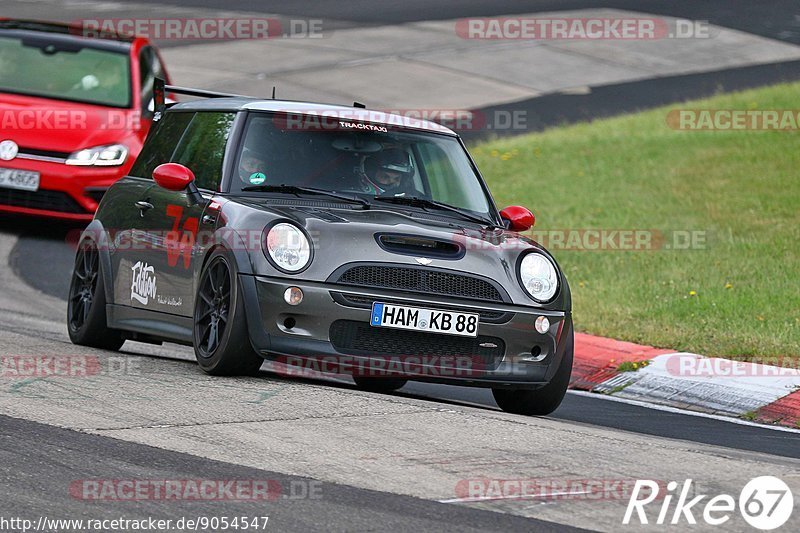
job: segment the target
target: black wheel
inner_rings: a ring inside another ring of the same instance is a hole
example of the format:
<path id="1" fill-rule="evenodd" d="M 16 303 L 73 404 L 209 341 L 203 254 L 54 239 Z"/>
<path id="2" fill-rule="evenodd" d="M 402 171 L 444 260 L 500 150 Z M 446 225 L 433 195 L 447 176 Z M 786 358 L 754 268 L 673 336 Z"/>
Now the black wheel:
<path id="1" fill-rule="evenodd" d="M 202 272 L 195 301 L 194 313 L 193 344 L 198 363 L 202 370 L 211 375 L 254 375 L 263 363 L 263 359 L 253 349 L 250 343 L 247 327 L 243 300 L 238 287 L 235 266 L 223 250 L 213 252 Z"/>
<path id="2" fill-rule="evenodd" d="M 574 336 L 570 333 L 563 359 L 556 373 L 551 381 L 543 387 L 535 390 L 515 389 L 492 389 L 493 395 L 498 405 L 502 410 L 510 413 L 534 416 L 548 415 L 557 409 L 566 394 L 572 369 L 574 346 Z"/>
<path id="3" fill-rule="evenodd" d="M 68 307 L 67 311 L 68 333 L 71 341 L 75 344 L 111 350 L 118 350 L 125 341 L 120 331 L 108 329 L 106 321 L 106 305 L 104 284 L 100 264 L 100 256 L 96 245 L 90 241 L 83 241 L 79 246 L 77 253 L 69 291 Z"/>
<path id="4" fill-rule="evenodd" d="M 381 392 L 383 393 L 396 391 L 404 386 L 409 381 L 405 379 L 393 378 L 369 377 L 357 376 L 353 376 L 353 380 L 360 389 L 372 392 Z"/>

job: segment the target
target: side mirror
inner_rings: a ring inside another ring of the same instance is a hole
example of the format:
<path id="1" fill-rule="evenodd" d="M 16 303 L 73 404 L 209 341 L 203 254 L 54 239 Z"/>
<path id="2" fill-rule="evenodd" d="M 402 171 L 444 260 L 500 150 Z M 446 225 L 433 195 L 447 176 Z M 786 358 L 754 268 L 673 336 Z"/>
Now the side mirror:
<path id="1" fill-rule="evenodd" d="M 181 191 L 186 189 L 195 179 L 193 172 L 188 168 L 183 165 L 176 163 L 166 163 L 160 165 L 153 170 L 153 178 L 157 184 L 161 187 L 171 191 Z"/>
<path id="2" fill-rule="evenodd" d="M 203 197 L 196 185 L 194 173 L 190 169 L 183 165 L 176 163 L 166 163 L 160 165 L 153 170 L 153 178 L 157 185 L 165 189 L 172 191 L 186 191 L 188 200 L 192 204 L 199 204 L 203 202 Z"/>
<path id="3" fill-rule="evenodd" d="M 508 206 L 500 212 L 501 217 L 506 221 L 507 228 L 514 231 L 526 231 L 535 225 L 535 218 L 532 212 L 525 207 L 517 206 Z"/>

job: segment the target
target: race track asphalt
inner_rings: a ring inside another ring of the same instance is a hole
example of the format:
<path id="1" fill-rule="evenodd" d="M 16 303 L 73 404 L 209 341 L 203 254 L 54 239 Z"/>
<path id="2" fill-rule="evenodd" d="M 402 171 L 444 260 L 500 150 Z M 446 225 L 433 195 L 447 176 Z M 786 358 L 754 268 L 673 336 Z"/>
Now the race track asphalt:
<path id="1" fill-rule="evenodd" d="M 666 411 L 660 411 L 632 404 L 578 394 L 569 394 L 553 418 L 643 434 L 796 458 L 800 458 L 800 433 L 788 433 L 752 425 L 741 425 L 726 421 Z M 16 275 L 31 287 L 62 300 L 66 299 L 74 252 L 71 243 L 79 231 L 77 226 L 66 229 L 52 226 L 44 231 L 36 221 L 11 219 L 0 219 L 0 228 L 15 232 L 19 237 L 8 259 Z M 492 409 L 498 409 L 489 389 L 469 388 L 427 383 L 410 383 L 397 394 L 431 401 L 479 406 Z M 347 386 L 348 380 L 344 379 L 331 386 Z"/>
<path id="2" fill-rule="evenodd" d="M 796 15 L 800 15 L 800 5 L 794 0 L 772 0 L 768 2 L 754 2 L 750 0 L 709 0 L 705 1 L 687 0 L 442 0 L 434 2 L 427 0 L 411 0 L 400 2 L 385 0 L 353 0 L 346 2 L 335 0 L 308 0 L 301 2 L 286 2 L 282 0 L 266 0 L 255 3 L 249 0 L 228 0 L 225 4 L 227 9 L 301 17 L 329 19 L 345 22 L 347 26 L 386 25 L 428 20 L 441 20 L 470 17 L 485 17 L 524 13 L 547 12 L 593 8 L 611 8 L 699 20 L 789 42 L 800 43 L 800 25 Z M 168 4 L 209 8 L 219 7 L 216 0 L 173 0 Z M 138 0 L 143 3 L 164 4 L 157 0 Z"/>
<path id="3" fill-rule="evenodd" d="M 626 502 L 505 500 L 454 504 L 438 503 L 459 497 L 458 485 L 466 480 L 485 477 L 556 480 L 637 479 L 682 480 L 691 476 L 706 493 L 737 492 L 752 476 L 778 475 L 800 495 L 800 434 L 644 407 L 572 393 L 551 417 L 527 418 L 500 413 L 487 390 L 412 383 L 393 395 L 370 394 L 355 389 L 345 378 L 328 381 L 292 379 L 264 371 L 257 378 L 210 379 L 197 369 L 187 348 L 126 343 L 122 354 L 79 349 L 68 342 L 64 322 L 64 302 L 74 251 L 67 242 L 80 228 L 6 218 L 0 220 L 0 259 L 10 266 L 0 273 L 0 344 L 3 355 L 76 354 L 105 362 L 116 358 L 135 362 L 139 373 L 118 375 L 110 373 L 83 380 L 0 380 L 0 515 L 61 518 L 128 518 L 267 514 L 277 531 L 423 531 L 561 531 L 569 525 L 607 531 L 618 530 Z M 563 1 L 461 0 L 392 2 L 315 0 L 298 2 L 228 0 L 226 9 L 335 19 L 340 28 L 475 16 L 488 16 L 602 6 L 697 19 L 792 43 L 800 43 L 799 5 L 783 0 L 762 4 L 740 0 Z M 589 95 L 548 95 L 515 104 L 535 118 L 530 129 L 661 105 L 725 90 L 800 78 L 798 63 L 794 62 L 597 88 Z M 281 499 L 276 502 L 83 501 L 68 491 L 77 480 L 92 479 L 270 479 L 285 485 L 321 482 L 322 499 Z M 220 7 L 210 0 L 177 0 L 175 5 Z M 732 532 L 750 529 L 737 517 L 727 525 Z M 799 515 L 786 527 L 800 529 Z"/>

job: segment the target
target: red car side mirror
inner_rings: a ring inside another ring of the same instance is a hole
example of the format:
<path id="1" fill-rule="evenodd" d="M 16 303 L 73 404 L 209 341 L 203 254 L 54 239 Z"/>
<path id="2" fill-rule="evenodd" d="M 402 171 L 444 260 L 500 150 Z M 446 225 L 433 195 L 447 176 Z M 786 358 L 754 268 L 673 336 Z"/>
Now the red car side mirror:
<path id="1" fill-rule="evenodd" d="M 166 163 L 160 165 L 153 170 L 153 178 L 157 184 L 161 187 L 171 191 L 181 191 L 186 189 L 195 179 L 193 172 L 188 168 L 183 165 L 176 163 Z"/>
<path id="2" fill-rule="evenodd" d="M 526 231 L 535 225 L 535 218 L 532 212 L 525 207 L 517 206 L 508 206 L 500 212 L 501 217 L 506 220 L 508 229 L 515 231 Z"/>

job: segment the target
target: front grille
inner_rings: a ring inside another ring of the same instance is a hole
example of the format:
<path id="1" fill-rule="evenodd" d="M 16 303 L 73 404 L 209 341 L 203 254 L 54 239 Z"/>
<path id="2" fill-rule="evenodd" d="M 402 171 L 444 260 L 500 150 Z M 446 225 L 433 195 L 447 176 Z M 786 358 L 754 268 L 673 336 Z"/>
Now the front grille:
<path id="1" fill-rule="evenodd" d="M 346 270 L 338 279 L 338 283 L 366 287 L 394 289 L 414 292 L 458 297 L 479 300 L 503 302 L 503 298 L 497 288 L 488 281 L 475 277 L 429 269 L 378 265 L 359 265 Z"/>
<path id="2" fill-rule="evenodd" d="M 108 189 L 86 189 L 85 195 L 89 197 L 99 204 Z"/>
<path id="3" fill-rule="evenodd" d="M 65 160 L 69 157 L 70 153 L 50 150 L 37 149 L 24 147 L 20 147 L 19 152 L 20 154 L 36 156 L 52 158 L 61 159 Z"/>
<path id="4" fill-rule="evenodd" d="M 407 302 L 398 301 L 394 301 L 390 299 L 343 293 L 333 293 L 342 301 L 338 302 L 354 307 L 365 308 L 371 308 L 375 301 L 399 305 L 414 305 Z M 509 313 L 498 311 L 478 311 L 481 322 L 498 323 L 503 323 L 508 321 L 513 317 L 513 313 Z M 454 310 L 453 306 L 448 306 L 425 303 L 423 306 L 427 308 L 449 310 Z M 470 310 L 463 310 L 463 312 L 475 312 Z"/>
<path id="5" fill-rule="evenodd" d="M 10 189 L 4 189 L 0 188 L 0 203 L 12 206 L 69 213 L 87 213 L 73 198 L 64 192 L 56 191 L 40 190 L 35 192 L 29 191 Z"/>
<path id="6" fill-rule="evenodd" d="M 505 342 L 498 337 L 480 336 L 474 338 L 388 328 L 371 327 L 367 322 L 344 320 L 337 320 L 332 323 L 329 333 L 332 346 L 341 353 L 350 355 L 379 356 L 406 356 L 466 358 L 474 362 L 479 362 L 489 368 L 494 368 L 501 362 L 505 349 Z M 481 343 L 494 345 L 496 347 L 481 347 Z"/>

